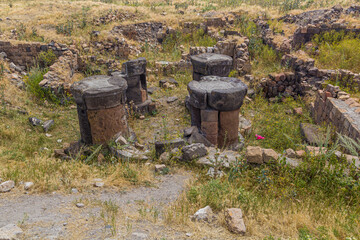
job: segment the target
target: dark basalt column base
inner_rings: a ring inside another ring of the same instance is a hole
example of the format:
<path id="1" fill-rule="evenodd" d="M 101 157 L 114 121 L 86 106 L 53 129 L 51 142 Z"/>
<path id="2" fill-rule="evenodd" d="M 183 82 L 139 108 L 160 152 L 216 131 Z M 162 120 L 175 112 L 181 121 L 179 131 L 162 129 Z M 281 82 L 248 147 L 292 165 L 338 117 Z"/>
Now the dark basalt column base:
<path id="1" fill-rule="evenodd" d="M 101 144 L 111 140 L 114 135 L 120 133 L 126 137 L 129 133 L 125 108 L 125 93 L 127 86 L 126 80 L 118 76 L 107 76 L 102 75 L 85 78 L 81 81 L 74 83 L 71 87 L 71 91 L 77 104 L 79 122 L 81 137 L 81 142 L 88 144 Z"/>
<path id="2" fill-rule="evenodd" d="M 196 126 L 206 139 L 212 144 L 220 148 L 237 149 L 241 148 L 242 143 L 239 143 L 239 132 L 238 128 L 239 124 L 239 111 L 247 91 L 247 86 L 240 80 L 236 78 L 221 77 L 215 76 L 207 76 L 198 81 L 193 81 L 188 84 L 189 97 L 187 101 L 190 110 L 192 126 Z"/>

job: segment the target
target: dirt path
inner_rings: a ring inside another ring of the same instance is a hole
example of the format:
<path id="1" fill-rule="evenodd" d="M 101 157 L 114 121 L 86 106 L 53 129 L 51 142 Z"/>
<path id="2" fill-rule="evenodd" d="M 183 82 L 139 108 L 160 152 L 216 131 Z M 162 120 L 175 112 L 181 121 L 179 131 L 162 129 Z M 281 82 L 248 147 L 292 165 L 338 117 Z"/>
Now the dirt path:
<path id="1" fill-rule="evenodd" d="M 143 187 L 137 188 L 127 192 L 111 192 L 104 189 L 90 193 L 82 193 L 67 195 L 56 194 L 40 195 L 24 195 L 13 197 L 8 197 L 2 193 L 0 201 L 0 227 L 10 223 L 20 224 L 24 231 L 24 239 L 103 239 L 113 237 L 110 239 L 151 239 L 154 233 L 163 231 L 165 235 L 169 234 L 174 237 L 174 232 L 157 223 L 157 218 L 161 217 L 161 211 L 172 202 L 175 201 L 184 188 L 191 175 L 183 174 L 175 174 L 161 177 L 160 182 L 156 187 L 147 188 Z M 85 206 L 81 208 L 76 207 L 76 202 L 82 202 Z M 113 209 L 114 205 L 118 207 L 117 212 Z"/>

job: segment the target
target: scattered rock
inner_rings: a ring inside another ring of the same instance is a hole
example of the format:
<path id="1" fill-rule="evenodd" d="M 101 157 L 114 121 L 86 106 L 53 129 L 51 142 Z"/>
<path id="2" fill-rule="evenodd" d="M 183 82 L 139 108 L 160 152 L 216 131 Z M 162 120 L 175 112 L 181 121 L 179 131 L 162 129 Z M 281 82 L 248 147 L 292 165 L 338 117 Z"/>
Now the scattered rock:
<path id="1" fill-rule="evenodd" d="M 306 141 L 307 142 L 312 145 L 317 145 L 319 141 L 319 139 L 321 139 L 322 134 L 320 130 L 319 126 L 313 124 L 305 123 L 300 123 L 301 133 L 304 137 Z"/>
<path id="2" fill-rule="evenodd" d="M 65 149 L 55 149 L 54 152 L 55 158 L 59 158 L 63 160 L 69 160 L 72 158 L 66 154 L 64 150 Z"/>
<path id="3" fill-rule="evenodd" d="M 144 145 L 140 144 L 137 142 L 136 141 L 134 145 L 135 147 L 136 148 L 140 150 L 144 150 L 145 148 L 145 146 Z"/>
<path id="4" fill-rule="evenodd" d="M 285 150 L 285 155 L 288 157 L 292 158 L 296 158 L 296 156 L 297 156 L 295 151 L 292 149 L 290 148 Z"/>
<path id="5" fill-rule="evenodd" d="M 33 126 L 37 126 L 41 125 L 42 121 L 39 119 L 35 117 L 31 117 L 30 116 L 29 121 Z"/>
<path id="6" fill-rule="evenodd" d="M 14 224 L 9 224 L 1 228 L 0 229 L 0 240 L 13 240 L 21 238 L 21 236 L 23 233 L 22 229 L 16 225 Z"/>
<path id="7" fill-rule="evenodd" d="M 172 85 L 177 87 L 178 86 L 180 85 L 178 83 L 175 79 L 171 78 L 166 78 L 159 81 L 159 86 L 162 88 L 169 88 L 169 85 Z"/>
<path id="8" fill-rule="evenodd" d="M 94 184 L 92 184 L 96 187 L 103 187 L 104 185 L 104 183 L 102 179 L 94 179 Z"/>
<path id="9" fill-rule="evenodd" d="M 126 160 L 124 161 L 131 160 L 138 160 L 142 161 L 144 160 L 148 160 L 148 157 L 145 155 L 150 151 L 140 151 L 134 147 L 130 145 L 124 149 L 117 149 L 113 148 L 112 151 L 115 156 L 122 160 Z"/>
<path id="10" fill-rule="evenodd" d="M 136 232 L 132 233 L 132 234 L 130 239 L 133 240 L 144 240 L 148 239 L 148 235 L 144 233 Z"/>
<path id="11" fill-rule="evenodd" d="M 54 120 L 48 120 L 46 121 L 42 124 L 42 126 L 45 132 L 47 132 L 54 124 Z"/>
<path id="12" fill-rule="evenodd" d="M 24 190 L 30 190 L 34 185 L 34 183 L 32 182 L 25 182 L 24 185 Z"/>
<path id="13" fill-rule="evenodd" d="M 15 71 L 22 72 L 22 69 L 16 65 L 12 62 L 11 62 L 9 66 L 10 68 L 11 69 Z"/>
<path id="14" fill-rule="evenodd" d="M 198 131 L 198 128 L 195 126 L 194 126 L 184 129 L 184 137 L 188 137 L 192 135 L 195 131 Z"/>
<path id="15" fill-rule="evenodd" d="M 294 114 L 301 115 L 303 115 L 303 110 L 300 106 L 299 108 L 294 108 Z"/>
<path id="16" fill-rule="evenodd" d="M 209 222 L 209 223 L 213 221 L 214 217 L 213 211 L 212 210 L 210 206 L 206 206 L 206 207 L 200 209 L 190 218 L 194 221 L 202 221 Z"/>
<path id="17" fill-rule="evenodd" d="M 220 170 L 216 170 L 215 168 L 211 167 L 210 167 L 206 175 L 211 177 L 212 178 L 221 178 L 224 174 L 224 172 Z"/>
<path id="18" fill-rule="evenodd" d="M 248 146 L 246 150 L 246 158 L 249 163 L 263 164 L 263 150 L 259 147 Z"/>
<path id="19" fill-rule="evenodd" d="M 242 234 L 243 236 L 246 232 L 246 226 L 245 226 L 243 218 L 241 209 L 237 208 L 231 208 L 225 210 L 225 219 L 227 226 L 229 230 L 230 231 L 237 234 Z"/>
<path id="20" fill-rule="evenodd" d="M 169 152 L 165 152 L 161 154 L 159 158 L 159 161 L 162 162 L 167 162 L 170 158 L 170 153 Z"/>
<path id="21" fill-rule="evenodd" d="M 117 143 L 121 145 L 128 145 L 128 141 L 121 135 L 117 137 L 115 141 Z"/>
<path id="22" fill-rule="evenodd" d="M 155 166 L 155 172 L 159 172 L 157 173 L 164 171 L 166 169 L 166 165 L 164 164 L 158 164 L 156 165 Z"/>
<path id="23" fill-rule="evenodd" d="M 166 101 L 168 102 L 166 103 L 171 103 L 177 101 L 178 99 L 178 97 L 174 96 L 172 97 L 168 97 Z"/>
<path id="24" fill-rule="evenodd" d="M 76 203 L 76 207 L 80 208 L 84 208 L 82 207 L 86 206 L 82 203 Z"/>
<path id="25" fill-rule="evenodd" d="M 102 163 L 105 162 L 106 159 L 105 158 L 103 154 L 101 153 L 99 153 L 97 157 L 97 159 L 98 163 Z"/>
<path id="26" fill-rule="evenodd" d="M 197 162 L 197 164 L 202 165 L 204 165 L 212 167 L 220 167 L 229 168 L 233 166 L 236 162 L 239 155 L 240 157 L 239 152 L 235 151 L 227 150 L 220 152 L 215 148 L 214 147 L 210 147 L 209 149 L 208 147 L 208 155 L 200 158 Z"/>
<path id="27" fill-rule="evenodd" d="M 7 181 L 6 181 L 0 184 L 0 192 L 5 193 L 3 192 L 8 192 L 13 188 L 15 187 L 15 182 L 11 180 Z"/>
<path id="28" fill-rule="evenodd" d="M 213 146 L 213 144 L 209 142 L 209 141 L 205 136 L 200 133 L 199 132 L 196 127 L 196 129 L 192 134 L 187 140 L 188 143 L 191 144 L 197 143 L 201 143 L 208 147 Z"/>
<path id="29" fill-rule="evenodd" d="M 197 158 L 207 155 L 207 150 L 204 144 L 200 143 L 195 143 L 190 145 L 189 145 L 182 148 L 183 158 L 184 161 L 190 161 Z"/>
<path id="30" fill-rule="evenodd" d="M 7 54 L 4 52 L 0 52 L 0 60 L 5 60 L 3 59 L 7 58 Z"/>
<path id="31" fill-rule="evenodd" d="M 251 133 L 251 129 L 252 125 L 250 120 L 248 120 L 242 116 L 240 116 L 239 119 L 239 129 L 241 134 L 244 135 L 249 135 Z"/>
<path id="32" fill-rule="evenodd" d="M 185 145 L 185 141 L 183 139 L 179 138 L 177 139 L 166 141 L 156 141 L 155 143 L 155 147 L 156 155 L 159 156 L 163 153 L 163 152 L 168 151 L 175 148 L 180 148 L 184 146 Z"/>
<path id="33" fill-rule="evenodd" d="M 159 88 L 157 87 L 149 87 L 148 86 L 147 91 L 150 95 L 159 90 Z"/>
<path id="34" fill-rule="evenodd" d="M 263 149 L 263 159 L 264 163 L 269 163 L 271 161 L 277 160 L 278 158 L 278 153 L 277 153 L 272 149 Z"/>
<path id="35" fill-rule="evenodd" d="M 71 191 L 71 193 L 76 194 L 78 193 L 78 190 L 76 188 L 72 188 Z"/>
<path id="36" fill-rule="evenodd" d="M 305 156 L 306 152 L 303 150 L 299 150 L 297 151 L 296 152 L 296 156 L 301 158 Z"/>

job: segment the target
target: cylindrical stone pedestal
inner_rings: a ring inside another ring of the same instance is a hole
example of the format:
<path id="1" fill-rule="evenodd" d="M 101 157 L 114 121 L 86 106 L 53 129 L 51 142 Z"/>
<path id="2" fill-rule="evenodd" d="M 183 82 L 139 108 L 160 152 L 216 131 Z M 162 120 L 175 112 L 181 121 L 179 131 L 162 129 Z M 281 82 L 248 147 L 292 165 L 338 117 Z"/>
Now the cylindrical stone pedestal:
<path id="1" fill-rule="evenodd" d="M 189 101 L 191 117 L 191 122 L 193 126 L 197 126 L 201 133 L 213 144 L 221 148 L 224 147 L 233 146 L 238 144 L 239 110 L 247 93 L 247 86 L 239 79 L 235 78 L 212 76 L 205 77 L 202 77 L 200 81 L 191 81 L 188 85 L 188 89 L 190 97 Z"/>
<path id="2" fill-rule="evenodd" d="M 194 55 L 196 56 L 191 56 L 191 60 L 193 67 L 193 80 L 198 81 L 199 81 L 201 77 L 206 76 L 213 76 L 228 77 L 232 68 L 233 64 L 233 60 L 232 57 L 226 55 L 211 53 L 202 53 L 204 54 Z"/>
<path id="3" fill-rule="evenodd" d="M 118 76 L 110 76 L 101 75 L 97 76 L 92 76 L 75 83 L 71 87 L 71 91 L 75 99 L 77 106 L 81 137 L 82 142 L 86 144 L 100 144 L 109 141 L 115 134 L 120 133 L 127 136 L 129 132 L 126 116 L 125 105 L 126 98 L 125 93 L 127 86 L 126 80 Z"/>

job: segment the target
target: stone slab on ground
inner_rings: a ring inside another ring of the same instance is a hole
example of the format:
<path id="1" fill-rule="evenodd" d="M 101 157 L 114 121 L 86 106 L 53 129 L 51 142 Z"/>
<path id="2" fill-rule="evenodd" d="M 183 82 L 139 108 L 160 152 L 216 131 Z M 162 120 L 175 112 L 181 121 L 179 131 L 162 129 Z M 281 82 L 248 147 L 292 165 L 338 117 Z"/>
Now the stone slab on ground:
<path id="1" fill-rule="evenodd" d="M 196 163 L 200 165 L 213 166 L 217 165 L 222 167 L 229 168 L 235 164 L 240 155 L 238 152 L 229 150 L 222 151 L 217 151 L 217 149 L 213 147 L 209 147 L 211 148 L 208 148 L 208 155 L 203 157 L 199 158 Z M 216 153 L 220 153 L 219 154 L 216 160 Z"/>
<path id="2" fill-rule="evenodd" d="M 311 145 L 318 145 L 318 144 L 321 139 L 322 133 L 319 126 L 313 124 L 305 123 L 301 123 L 300 125 L 301 133 L 306 141 L 308 143 Z"/>

